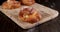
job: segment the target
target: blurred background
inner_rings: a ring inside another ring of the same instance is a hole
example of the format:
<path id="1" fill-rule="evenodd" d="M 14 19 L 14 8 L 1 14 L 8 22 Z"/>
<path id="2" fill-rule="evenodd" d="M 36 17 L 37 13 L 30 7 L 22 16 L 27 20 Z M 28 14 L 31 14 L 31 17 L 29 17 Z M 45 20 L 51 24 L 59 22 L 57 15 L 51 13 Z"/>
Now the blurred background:
<path id="1" fill-rule="evenodd" d="M 60 0 L 36 0 L 36 2 L 49 7 L 55 9 L 59 10 L 60 8 Z"/>

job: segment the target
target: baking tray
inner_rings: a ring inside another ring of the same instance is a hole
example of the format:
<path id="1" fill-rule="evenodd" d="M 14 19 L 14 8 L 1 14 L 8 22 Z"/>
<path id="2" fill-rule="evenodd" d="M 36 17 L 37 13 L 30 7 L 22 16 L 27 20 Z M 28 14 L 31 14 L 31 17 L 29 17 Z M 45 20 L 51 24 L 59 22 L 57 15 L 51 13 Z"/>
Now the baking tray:
<path id="1" fill-rule="evenodd" d="M 25 29 L 31 28 L 38 25 L 48 21 L 55 18 L 59 15 L 58 11 L 52 9 L 44 6 L 37 3 L 34 4 L 29 7 L 33 7 L 34 8 L 41 13 L 42 17 L 43 18 L 39 21 L 33 24 L 28 23 L 24 22 L 21 22 L 18 18 L 18 16 L 15 16 L 19 14 L 16 12 L 19 12 L 20 8 L 14 9 L 12 10 L 2 9 L 1 5 L 0 7 L 0 11 L 4 13 L 6 15 L 18 25 L 22 28 Z"/>

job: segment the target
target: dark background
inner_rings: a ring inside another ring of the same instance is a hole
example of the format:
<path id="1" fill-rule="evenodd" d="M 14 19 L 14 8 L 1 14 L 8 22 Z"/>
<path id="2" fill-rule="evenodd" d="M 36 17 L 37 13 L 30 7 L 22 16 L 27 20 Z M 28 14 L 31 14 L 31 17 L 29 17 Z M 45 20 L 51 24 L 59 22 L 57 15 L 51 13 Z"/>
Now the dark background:
<path id="1" fill-rule="evenodd" d="M 4 14 L 0 11 L 0 32 L 60 32 L 60 13 L 58 17 L 47 22 L 39 25 L 30 29 L 25 29 L 27 30 L 23 29 L 15 23 Z M 60 0 L 46 0 L 48 1 L 44 0 L 36 0 L 36 2 L 43 5 L 51 8 L 56 10 L 60 12 Z M 5 1 L 7 0 L 0 0 L 0 5 Z M 54 4 L 53 5 L 53 3 L 54 3 Z M 51 7 L 52 6 L 54 7 Z"/>

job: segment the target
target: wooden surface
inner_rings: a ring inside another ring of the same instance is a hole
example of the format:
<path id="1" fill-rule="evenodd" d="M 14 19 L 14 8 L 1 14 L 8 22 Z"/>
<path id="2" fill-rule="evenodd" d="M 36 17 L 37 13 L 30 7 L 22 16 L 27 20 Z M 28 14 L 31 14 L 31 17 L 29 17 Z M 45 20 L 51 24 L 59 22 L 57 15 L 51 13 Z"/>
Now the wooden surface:
<path id="1" fill-rule="evenodd" d="M 58 17 L 47 22 L 39 25 L 30 29 L 25 30 L 20 27 L 10 19 L 5 15 L 1 12 L 0 13 L 0 32 L 60 32 L 60 14 Z"/>

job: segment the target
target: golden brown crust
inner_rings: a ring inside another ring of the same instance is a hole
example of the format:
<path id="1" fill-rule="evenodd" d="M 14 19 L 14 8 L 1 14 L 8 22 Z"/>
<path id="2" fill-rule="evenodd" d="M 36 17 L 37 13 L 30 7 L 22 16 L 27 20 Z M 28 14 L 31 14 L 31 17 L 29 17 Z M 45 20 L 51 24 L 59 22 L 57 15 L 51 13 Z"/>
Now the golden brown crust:
<path id="1" fill-rule="evenodd" d="M 6 9 L 15 9 L 20 7 L 21 6 L 20 2 L 16 1 L 14 1 L 14 2 L 9 4 L 8 2 L 4 2 L 2 5 L 3 8 Z"/>
<path id="2" fill-rule="evenodd" d="M 34 23 L 40 20 L 42 18 L 40 17 L 41 15 L 36 11 L 31 10 L 33 11 L 30 10 L 29 12 L 28 8 L 23 9 L 25 10 L 20 11 L 19 16 L 20 20 L 21 20 L 25 22 Z"/>
<path id="3" fill-rule="evenodd" d="M 35 3 L 35 0 L 21 0 L 22 4 L 30 6 L 31 5 Z"/>

